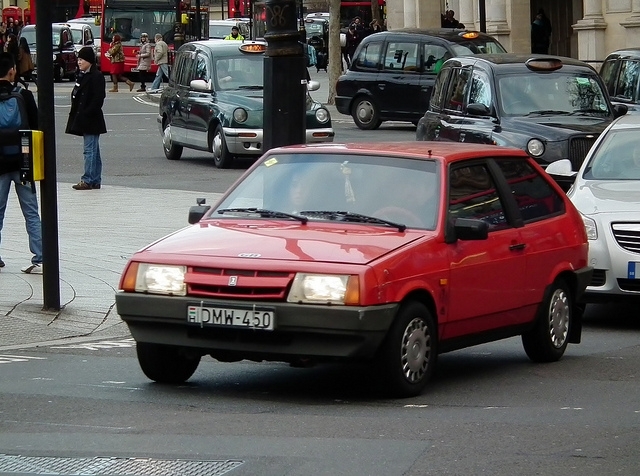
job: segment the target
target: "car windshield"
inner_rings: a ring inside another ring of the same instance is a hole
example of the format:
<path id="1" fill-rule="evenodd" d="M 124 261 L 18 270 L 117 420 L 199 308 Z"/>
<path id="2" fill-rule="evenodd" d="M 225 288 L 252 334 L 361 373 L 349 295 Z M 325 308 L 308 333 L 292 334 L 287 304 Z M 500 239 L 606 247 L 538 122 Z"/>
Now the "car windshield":
<path id="1" fill-rule="evenodd" d="M 114 34 L 120 35 L 121 39 L 121 43 L 125 46 L 137 46 L 140 42 L 140 35 L 143 31 L 148 34 L 149 38 L 154 38 L 155 34 L 161 34 L 165 40 L 173 37 L 173 32 L 176 15 L 174 10 L 167 6 L 160 10 L 142 10 L 133 6 L 130 8 L 110 8 L 105 10 L 103 22 L 105 33 L 104 38 L 106 42 L 111 42 Z"/>
<path id="2" fill-rule="evenodd" d="M 456 56 L 465 56 L 479 54 L 497 54 L 506 53 L 506 51 L 501 44 L 490 38 L 486 39 L 482 38 L 476 38 L 476 39 L 458 43 L 452 43 L 451 46 Z"/>
<path id="3" fill-rule="evenodd" d="M 612 130 L 605 136 L 585 168 L 583 176 L 586 180 L 640 180 L 640 150 L 637 146 L 640 129 L 635 128 L 631 129 Z"/>
<path id="4" fill-rule="evenodd" d="M 304 216 L 305 220 L 344 221 L 371 224 L 389 227 L 434 229 L 440 194 L 436 161 L 344 154 L 288 153 L 271 155 L 242 180 L 211 214 L 216 219 L 227 217 L 268 218 L 299 219 Z"/>
<path id="5" fill-rule="evenodd" d="M 608 115 L 610 112 L 605 93 L 595 75 L 573 74 L 557 72 L 551 73 L 531 73 L 505 76 L 499 77 L 498 82 L 500 105 L 503 114 L 507 116 L 526 116 L 540 114 Z"/>
<path id="6" fill-rule="evenodd" d="M 263 73 L 264 68 L 263 65 L 264 54 L 243 54 L 242 56 L 220 59 L 216 60 L 215 65 L 217 89 L 221 90 L 242 89 L 262 89 L 264 84 Z"/>
<path id="7" fill-rule="evenodd" d="M 320 22 L 308 21 L 310 22 L 305 22 L 305 26 L 306 36 L 309 39 L 314 36 L 318 36 L 322 37 L 324 35 L 324 31 L 323 24 Z"/>

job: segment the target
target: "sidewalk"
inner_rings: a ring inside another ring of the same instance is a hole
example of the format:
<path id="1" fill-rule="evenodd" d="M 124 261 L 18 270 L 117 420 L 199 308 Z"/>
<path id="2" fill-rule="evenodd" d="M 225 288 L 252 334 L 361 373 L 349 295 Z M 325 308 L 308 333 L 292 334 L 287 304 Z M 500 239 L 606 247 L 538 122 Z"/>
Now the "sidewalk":
<path id="1" fill-rule="evenodd" d="M 189 207 L 196 204 L 196 197 L 205 197 L 212 204 L 221 194 L 171 190 L 139 189 L 105 185 L 100 190 L 76 191 L 71 188 L 72 184 L 58 183 L 58 220 L 61 311 L 43 311 L 43 276 L 24 274 L 20 269 L 30 263 L 31 256 L 24 221 L 16 195 L 11 190 L 3 227 L 0 255 L 7 266 L 0 269 L 0 351 L 36 346 L 56 340 L 74 337 L 109 338 L 129 336 L 128 330 L 117 314 L 115 308 L 115 294 L 120 276 L 128 259 L 135 251 L 157 239 L 188 224 L 187 220 Z"/>

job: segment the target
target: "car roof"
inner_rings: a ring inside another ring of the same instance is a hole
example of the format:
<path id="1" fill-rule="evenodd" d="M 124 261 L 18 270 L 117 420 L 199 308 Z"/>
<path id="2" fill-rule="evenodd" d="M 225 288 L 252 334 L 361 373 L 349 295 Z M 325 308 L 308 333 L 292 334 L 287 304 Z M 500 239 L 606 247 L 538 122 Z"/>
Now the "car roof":
<path id="1" fill-rule="evenodd" d="M 205 49 L 214 50 L 217 52 L 231 52 L 238 51 L 240 46 L 244 44 L 253 44 L 253 43 L 266 45 L 265 41 L 257 40 L 229 41 L 221 41 L 217 39 L 209 39 L 211 40 L 194 41 L 186 43 L 180 47 L 179 51 L 184 51 L 196 49 Z"/>
<path id="2" fill-rule="evenodd" d="M 466 159 L 490 157 L 521 157 L 526 160 L 530 157 L 522 150 L 517 148 L 497 146 L 485 144 L 471 144 L 428 141 L 406 141 L 401 142 L 351 143 L 323 143 L 282 147 L 272 150 L 270 154 L 295 152 L 306 153 L 317 153 L 320 149 L 324 153 L 387 156 L 405 158 L 430 160 L 435 159 L 448 163 Z"/>
<path id="3" fill-rule="evenodd" d="M 613 58 L 621 57 L 636 58 L 640 58 L 640 47 L 630 47 L 614 51 L 609 54 L 606 59 Z"/>
<path id="4" fill-rule="evenodd" d="M 365 39 L 373 37 L 379 38 L 382 36 L 430 36 L 440 38 L 453 43 L 469 42 L 469 38 L 462 37 L 461 34 L 474 32 L 478 34 L 477 38 L 489 39 L 497 41 L 493 36 L 473 30 L 457 29 L 448 29 L 444 28 L 434 29 L 404 28 L 400 28 L 376 33 L 368 36 Z"/>
<path id="5" fill-rule="evenodd" d="M 465 60 L 476 61 L 481 61 L 495 65 L 515 65 L 522 64 L 531 59 L 549 59 L 560 60 L 563 65 L 572 66 L 585 67 L 592 70 L 593 68 L 585 62 L 573 58 L 560 56 L 533 54 L 526 54 L 505 53 L 501 54 L 481 54 L 465 57 Z M 462 58 L 457 59 L 462 60 Z"/>

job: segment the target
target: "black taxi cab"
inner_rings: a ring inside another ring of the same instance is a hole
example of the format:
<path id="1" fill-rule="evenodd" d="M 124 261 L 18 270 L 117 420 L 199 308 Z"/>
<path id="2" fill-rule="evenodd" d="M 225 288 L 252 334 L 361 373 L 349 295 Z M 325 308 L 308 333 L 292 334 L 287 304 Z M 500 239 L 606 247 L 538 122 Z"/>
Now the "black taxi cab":
<path id="1" fill-rule="evenodd" d="M 507 54 L 454 58 L 445 62 L 437 78 L 428 109 L 417 125 L 416 140 L 431 140 L 480 143 L 517 147 L 524 150 L 543 167 L 556 160 L 569 159 L 575 171 L 579 168 L 590 148 L 604 129 L 616 118 L 626 113 L 626 106 L 612 104 L 600 76 L 589 64 L 572 58 Z"/>
<path id="2" fill-rule="evenodd" d="M 363 39 L 354 53 L 349 69 L 337 80 L 335 103 L 339 112 L 351 116 L 360 129 L 369 130 L 378 128 L 383 121 L 393 120 L 417 123 L 426 110 L 436 76 L 444 61 L 452 57 L 485 53 L 506 53 L 505 49 L 495 38 L 480 32 L 455 29 L 423 29 L 405 28 L 372 34 Z"/>
<path id="3" fill-rule="evenodd" d="M 265 41 L 229 41 L 207 40 L 186 43 L 177 51 L 168 84 L 161 94 L 158 119 L 165 155 L 170 160 L 180 159 L 184 147 L 211 152 L 216 168 L 228 168 L 237 156 L 260 156 L 263 152 L 263 126 L 264 58 L 266 46 Z M 313 100 L 307 91 L 306 112 L 306 143 L 333 142 L 334 134 L 329 111 L 321 104 Z M 307 88 L 313 90 L 319 87 L 318 82 L 311 82 Z"/>
<path id="4" fill-rule="evenodd" d="M 54 80 L 58 82 L 65 78 L 74 80 L 77 67 L 77 54 L 74 45 L 74 37 L 72 31 L 68 25 L 54 23 L 52 26 L 52 45 L 54 76 Z M 36 25 L 25 25 L 20 32 L 20 38 L 24 38 L 28 43 L 34 67 L 33 75 L 37 77 L 36 29 Z"/>

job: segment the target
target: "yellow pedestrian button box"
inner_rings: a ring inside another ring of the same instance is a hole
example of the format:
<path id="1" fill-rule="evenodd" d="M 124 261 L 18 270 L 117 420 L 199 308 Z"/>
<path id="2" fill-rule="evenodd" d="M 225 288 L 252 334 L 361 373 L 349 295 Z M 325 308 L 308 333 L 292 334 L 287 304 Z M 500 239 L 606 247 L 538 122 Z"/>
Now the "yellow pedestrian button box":
<path id="1" fill-rule="evenodd" d="M 20 130 L 22 160 L 21 165 L 21 179 L 22 183 L 39 181 L 44 179 L 44 136 L 42 131 L 34 130 Z"/>

